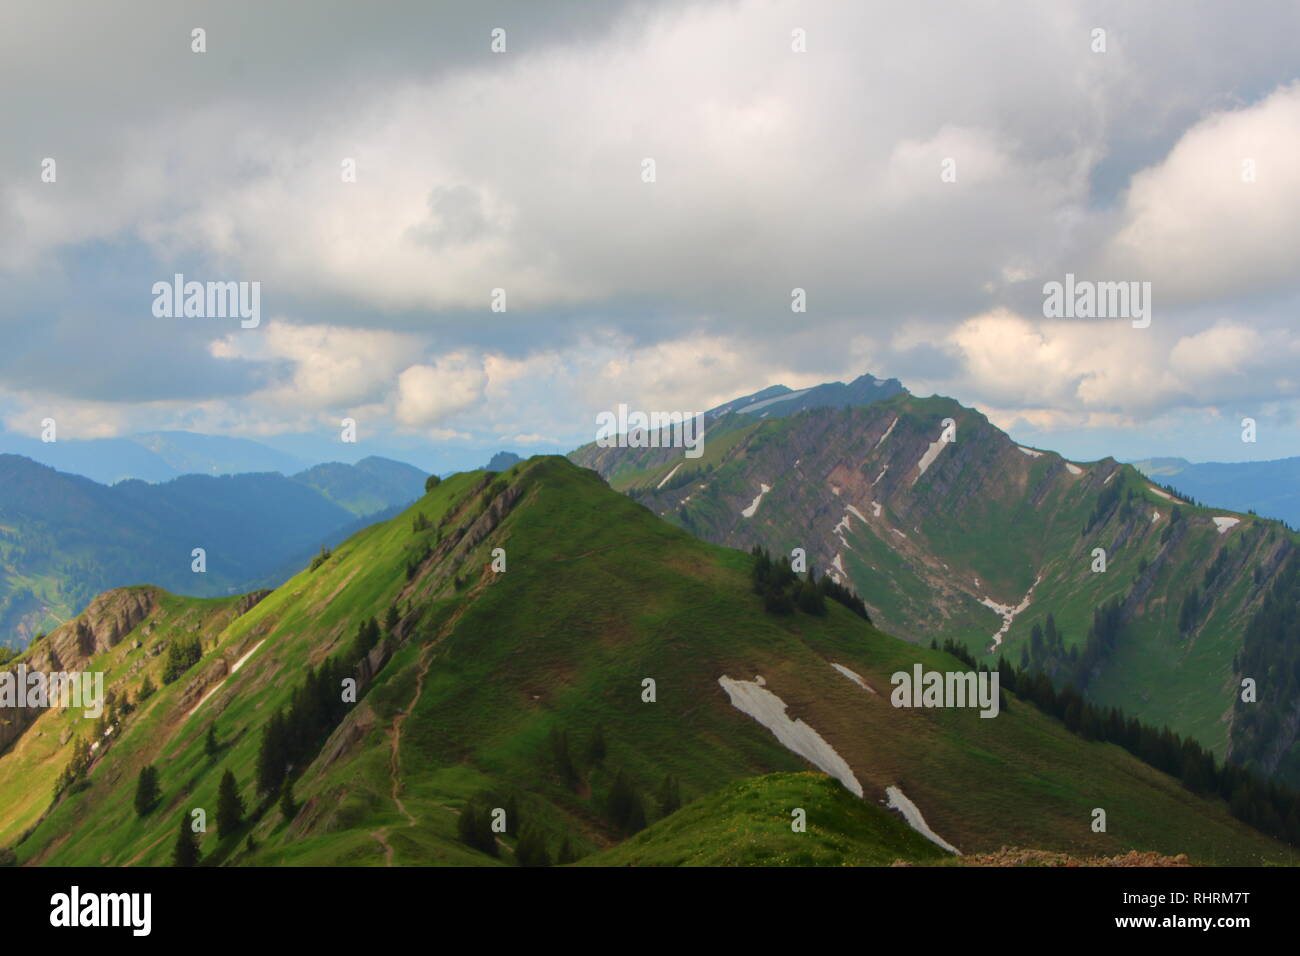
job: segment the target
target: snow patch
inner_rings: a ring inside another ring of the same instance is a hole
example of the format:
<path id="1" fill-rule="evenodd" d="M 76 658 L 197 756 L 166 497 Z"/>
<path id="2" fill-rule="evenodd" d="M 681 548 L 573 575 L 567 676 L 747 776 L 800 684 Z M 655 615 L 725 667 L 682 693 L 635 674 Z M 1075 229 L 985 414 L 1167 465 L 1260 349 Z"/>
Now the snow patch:
<path id="1" fill-rule="evenodd" d="M 882 506 L 877 502 L 873 502 L 871 503 L 873 510 L 873 515 L 877 518 L 881 516 L 882 512 Z"/>
<path id="2" fill-rule="evenodd" d="M 809 725 L 801 719 L 792 721 L 786 712 L 787 706 L 778 696 L 755 682 L 737 681 L 723 675 L 717 681 L 727 694 L 732 705 L 754 719 L 770 731 L 786 748 L 802 757 L 824 772 L 836 778 L 849 790 L 859 797 L 863 797 L 863 789 L 847 762 Z"/>
<path id="3" fill-rule="evenodd" d="M 1217 516 L 1212 519 L 1216 526 L 1219 534 L 1223 534 L 1235 526 L 1240 523 L 1240 519 L 1235 517 L 1227 516 Z"/>
<path id="4" fill-rule="evenodd" d="M 750 506 L 742 510 L 741 515 L 746 518 L 752 517 L 755 513 L 762 499 L 771 489 L 769 485 L 760 482 L 760 492 L 754 499 Z"/>
<path id="5" fill-rule="evenodd" d="M 666 482 L 680 469 L 682 463 L 678 463 L 656 486 L 656 490 L 661 489 Z"/>
<path id="6" fill-rule="evenodd" d="M 854 507 L 849 504 L 846 508 L 847 512 L 850 512 L 864 523 L 868 520 Z"/>
<path id="7" fill-rule="evenodd" d="M 959 850 L 939 836 L 927 825 L 919 808 L 896 786 L 888 786 L 886 790 L 888 807 L 900 811 L 908 824 L 916 831 L 935 844 L 957 855 L 961 855 Z"/>
<path id="8" fill-rule="evenodd" d="M 1020 451 L 1031 458 L 1035 458 L 1042 457 L 1043 452 L 1027 448 L 1020 446 L 1016 446 Z"/>
<path id="9" fill-rule="evenodd" d="M 918 464 L 918 472 L 916 476 L 913 480 L 913 485 L 920 478 L 937 458 L 945 445 L 950 444 L 942 439 L 931 443 Z"/>
<path id="10" fill-rule="evenodd" d="M 1176 500 L 1168 493 L 1154 486 L 1150 485 L 1149 484 L 1148 489 L 1166 500 Z"/>
<path id="11" fill-rule="evenodd" d="M 739 414 L 747 414 L 769 406 L 775 404 L 791 400 L 808 393 L 812 388 L 792 391 L 782 395 L 762 400 L 739 409 Z"/>
<path id="12" fill-rule="evenodd" d="M 878 484 L 881 479 L 885 474 L 890 466 L 887 463 L 881 470 L 874 481 L 873 480 L 873 485 Z"/>
<path id="13" fill-rule="evenodd" d="M 899 421 L 899 417 L 896 417 L 877 442 L 875 448 L 879 448 L 892 432 Z"/>
<path id="14" fill-rule="evenodd" d="M 1152 511 L 1152 523 L 1157 523 L 1161 516 L 1158 509 Z"/>
<path id="15" fill-rule="evenodd" d="M 1066 461 L 1065 466 L 1069 474 L 1077 476 L 1083 474 L 1083 469 L 1075 464 Z"/>
<path id="16" fill-rule="evenodd" d="M 905 533 L 898 529 L 891 529 L 893 532 L 901 537 L 905 538 L 909 537 Z"/>
<path id="17" fill-rule="evenodd" d="M 830 662 L 831 666 L 840 673 L 859 686 L 874 695 L 878 696 L 877 691 L 865 682 L 863 678 L 850 669 L 838 663 Z"/>
<path id="18" fill-rule="evenodd" d="M 832 566 L 843 576 L 845 573 L 842 563 L 842 553 L 837 553 L 832 562 Z"/>
<path id="19" fill-rule="evenodd" d="M 205 702 L 222 688 L 227 680 L 235 674 L 260 646 L 264 643 L 265 638 L 256 644 L 233 664 L 228 674 L 202 697 L 186 716 L 192 716 Z"/>
<path id="20" fill-rule="evenodd" d="M 1022 613 L 1029 607 L 1034 590 L 1041 581 L 1041 574 L 1035 581 L 1019 605 L 1014 607 L 1000 604 L 987 597 L 981 599 L 980 603 L 991 610 L 1003 617 L 1003 623 L 998 632 L 993 635 L 993 651 L 999 646 L 1017 616 Z"/>

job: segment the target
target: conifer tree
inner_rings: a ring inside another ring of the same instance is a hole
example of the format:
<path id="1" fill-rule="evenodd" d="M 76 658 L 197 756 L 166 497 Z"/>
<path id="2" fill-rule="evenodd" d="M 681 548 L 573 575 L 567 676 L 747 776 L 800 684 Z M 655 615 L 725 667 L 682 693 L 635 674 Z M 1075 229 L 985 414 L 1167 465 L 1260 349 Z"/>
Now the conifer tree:
<path id="1" fill-rule="evenodd" d="M 640 798 L 621 771 L 616 776 L 607 799 L 608 816 L 617 828 L 626 833 L 635 833 L 644 828 L 646 824 L 644 809 Z"/>
<path id="2" fill-rule="evenodd" d="M 286 822 L 291 821 L 296 815 L 299 809 L 293 797 L 293 784 L 291 779 L 286 779 L 282 786 L 279 807 Z"/>
<path id="3" fill-rule="evenodd" d="M 226 770 L 222 777 L 219 787 L 217 813 L 217 824 L 219 837 L 224 840 L 235 832 L 242 825 L 245 809 L 243 801 L 239 794 L 235 778 L 231 770 Z"/>
<path id="4" fill-rule="evenodd" d="M 190 825 L 188 814 L 182 814 L 179 833 L 173 851 L 172 865 L 179 867 L 192 867 L 198 864 L 200 857 L 200 853 L 196 837 Z"/>
<path id="5" fill-rule="evenodd" d="M 151 765 L 147 765 L 140 770 L 137 782 L 134 804 L 137 815 L 145 816 L 154 808 L 161 796 L 159 787 L 157 770 Z"/>
<path id="6" fill-rule="evenodd" d="M 564 865 L 575 862 L 579 858 L 573 848 L 569 838 L 566 834 L 562 842 L 555 861 L 557 865 Z"/>
<path id="7" fill-rule="evenodd" d="M 551 865 L 551 861 L 546 849 L 544 838 L 533 826 L 525 829 L 520 837 L 515 853 L 516 862 L 519 866 L 528 867 L 543 867 Z"/>
<path id="8" fill-rule="evenodd" d="M 662 782 L 657 798 L 662 816 L 668 816 L 681 808 L 682 803 L 679 784 L 672 775 L 667 775 Z"/>
<path id="9" fill-rule="evenodd" d="M 216 736 L 215 726 L 215 722 L 209 725 L 204 748 L 205 755 L 210 758 L 215 756 L 219 753 L 220 746 Z"/>
<path id="10" fill-rule="evenodd" d="M 274 794 L 283 781 L 287 759 L 286 725 L 282 712 L 277 711 L 264 728 L 263 737 L 257 760 L 257 791 L 262 794 Z"/>
<path id="11" fill-rule="evenodd" d="M 607 748 L 602 725 L 598 723 L 593 730 L 588 746 L 587 755 L 587 763 L 593 767 L 600 767 L 603 763 L 607 754 Z"/>

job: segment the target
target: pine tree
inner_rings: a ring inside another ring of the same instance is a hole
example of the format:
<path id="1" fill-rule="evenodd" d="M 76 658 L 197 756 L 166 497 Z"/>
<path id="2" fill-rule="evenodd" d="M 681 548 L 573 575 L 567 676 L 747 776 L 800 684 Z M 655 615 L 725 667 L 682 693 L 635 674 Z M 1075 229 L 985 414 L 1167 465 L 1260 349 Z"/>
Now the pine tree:
<path id="1" fill-rule="evenodd" d="M 137 697 L 137 702 L 142 703 L 150 698 L 157 691 L 150 677 L 146 674 L 141 684 Z"/>
<path id="2" fill-rule="evenodd" d="M 562 842 L 555 861 L 557 865 L 565 865 L 575 862 L 579 858 L 577 854 L 573 849 L 569 837 L 565 836 Z"/>
<path id="3" fill-rule="evenodd" d="M 472 847 L 476 847 L 478 828 L 476 817 L 476 808 L 471 804 L 466 804 L 462 809 L 458 818 L 458 838 L 465 844 Z"/>
<path id="4" fill-rule="evenodd" d="M 550 736 L 550 742 L 557 769 L 562 780 L 570 789 L 575 789 L 579 781 L 579 776 L 571 755 L 570 750 L 567 731 L 552 729 Z"/>
<path id="5" fill-rule="evenodd" d="M 516 848 L 515 854 L 516 862 L 519 866 L 528 867 L 543 867 L 551 865 L 551 861 L 546 849 L 544 838 L 535 828 L 529 827 L 523 831 Z"/>
<path id="6" fill-rule="evenodd" d="M 205 755 L 210 758 L 215 756 L 219 753 L 220 746 L 216 736 L 215 723 L 209 725 L 204 748 Z"/>
<path id="7" fill-rule="evenodd" d="M 264 728 L 263 737 L 257 760 L 257 791 L 262 794 L 273 794 L 283 782 L 287 761 L 287 733 L 286 724 L 282 712 L 277 711 Z"/>
<path id="8" fill-rule="evenodd" d="M 223 840 L 232 835 L 241 826 L 245 809 L 243 801 L 239 795 L 235 778 L 231 770 L 226 770 L 222 777 L 219 787 L 217 813 L 217 823 L 219 838 Z"/>
<path id="9" fill-rule="evenodd" d="M 668 775 L 663 779 L 657 798 L 662 816 L 667 816 L 677 811 L 682 805 L 680 790 L 678 783 L 672 775 Z"/>
<path id="10" fill-rule="evenodd" d="M 155 807 L 161 796 L 159 787 L 157 770 L 150 764 L 140 769 L 134 801 L 134 805 L 137 815 L 145 816 Z"/>
<path id="11" fill-rule="evenodd" d="M 644 828 L 646 824 L 644 809 L 640 799 L 632 786 L 621 771 L 616 776 L 607 799 L 608 816 L 618 829 L 626 833 L 635 833 Z"/>
<path id="12" fill-rule="evenodd" d="M 602 725 L 597 724 L 593 730 L 587 749 L 587 763 L 593 767 L 600 767 L 603 763 L 607 754 L 607 748 Z"/>
<path id="13" fill-rule="evenodd" d="M 291 821 L 296 815 L 299 809 L 293 797 L 293 785 L 291 779 L 286 779 L 282 786 L 279 807 L 286 822 Z"/>
<path id="14" fill-rule="evenodd" d="M 198 864 L 200 857 L 200 853 L 196 837 L 190 825 L 188 815 L 183 814 L 181 819 L 180 828 L 173 852 L 172 866 L 181 867 L 192 867 Z"/>
<path id="15" fill-rule="evenodd" d="M 458 822 L 458 835 L 461 841 L 471 847 L 492 856 L 497 856 L 498 848 L 495 835 L 491 829 L 491 815 L 487 810 L 479 810 L 473 803 L 467 803 L 462 809 Z"/>
<path id="16" fill-rule="evenodd" d="M 389 635 L 393 634 L 399 622 L 399 613 L 396 605 L 391 605 L 386 612 L 384 627 L 384 632 Z"/>

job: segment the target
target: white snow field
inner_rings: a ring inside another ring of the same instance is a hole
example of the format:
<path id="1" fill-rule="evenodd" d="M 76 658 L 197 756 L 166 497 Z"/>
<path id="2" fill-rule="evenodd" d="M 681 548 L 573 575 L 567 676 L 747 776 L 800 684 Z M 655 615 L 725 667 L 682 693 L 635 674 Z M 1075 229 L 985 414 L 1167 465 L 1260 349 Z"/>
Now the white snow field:
<path id="1" fill-rule="evenodd" d="M 742 510 L 741 515 L 746 518 L 752 517 L 755 513 L 762 499 L 771 489 L 769 485 L 760 482 L 760 492 L 754 499 L 750 506 Z"/>
<path id="2" fill-rule="evenodd" d="M 666 482 L 680 469 L 682 463 L 678 463 L 656 486 L 656 490 L 661 489 Z"/>
<path id="3" fill-rule="evenodd" d="M 791 720 L 786 712 L 787 706 L 779 697 L 756 682 L 736 681 L 724 675 L 717 681 L 727 694 L 732 705 L 754 719 L 770 731 L 783 746 L 807 760 L 819 769 L 837 779 L 860 799 L 863 795 L 863 788 L 846 761 L 809 725 L 801 720 Z"/>
<path id="4" fill-rule="evenodd" d="M 961 855 L 961 852 L 930 829 L 918 807 L 896 786 L 886 787 L 886 792 L 888 799 L 888 806 L 901 812 L 907 822 L 912 828 L 935 844 L 957 855 Z"/>
<path id="5" fill-rule="evenodd" d="M 874 695 L 878 695 L 874 688 L 867 684 L 863 678 L 850 669 L 840 664 L 834 662 L 830 662 L 831 667 L 865 690 Z"/>

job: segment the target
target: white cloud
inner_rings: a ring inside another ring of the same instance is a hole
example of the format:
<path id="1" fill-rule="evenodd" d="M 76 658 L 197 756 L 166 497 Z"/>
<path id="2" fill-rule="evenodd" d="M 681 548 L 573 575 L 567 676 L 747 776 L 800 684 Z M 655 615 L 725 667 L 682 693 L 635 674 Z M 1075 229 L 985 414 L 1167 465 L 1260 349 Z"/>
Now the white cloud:
<path id="1" fill-rule="evenodd" d="M 440 424 L 448 418 L 473 407 L 483 399 L 487 378 L 480 360 L 466 354 L 458 353 L 439 358 L 433 365 L 414 365 L 404 370 L 398 377 L 394 414 L 396 421 L 405 426 L 425 428 Z"/>
<path id="2" fill-rule="evenodd" d="M 1158 302 L 1178 303 L 1242 293 L 1255 294 L 1280 286 L 1295 290 L 1300 284 L 1300 160 L 1300 85 L 1297 81 L 1248 108 L 1213 113 L 1189 129 L 1161 162 L 1135 176 L 1126 199 L 1122 224 L 1106 251 L 1105 268 L 1118 278 L 1151 280 Z"/>

